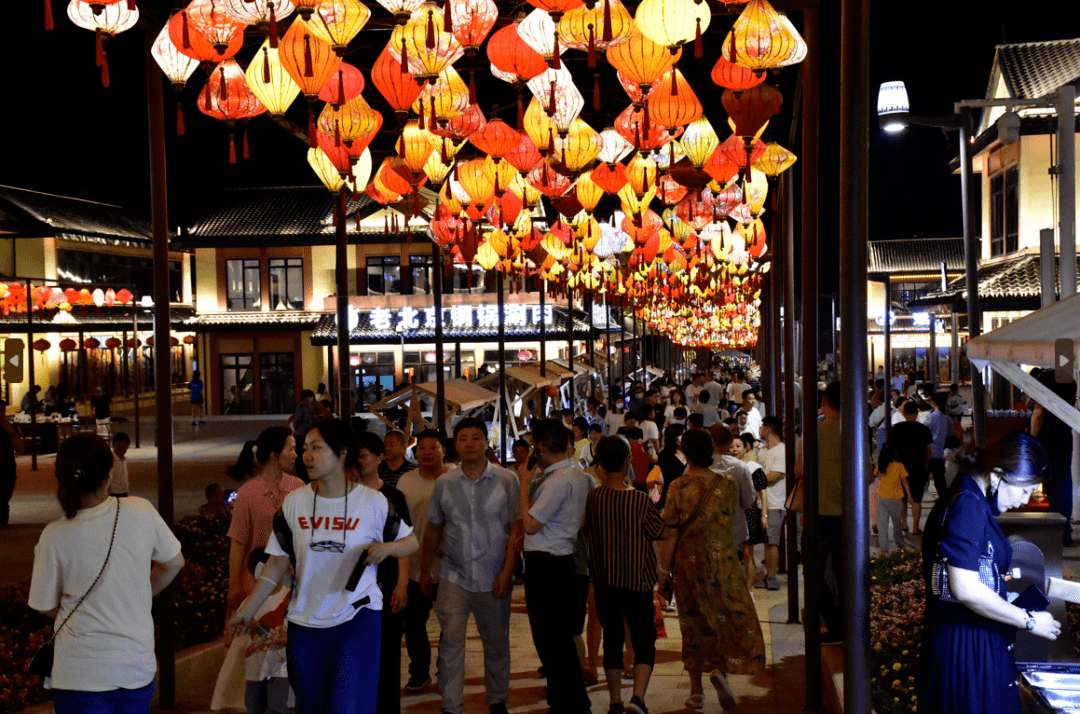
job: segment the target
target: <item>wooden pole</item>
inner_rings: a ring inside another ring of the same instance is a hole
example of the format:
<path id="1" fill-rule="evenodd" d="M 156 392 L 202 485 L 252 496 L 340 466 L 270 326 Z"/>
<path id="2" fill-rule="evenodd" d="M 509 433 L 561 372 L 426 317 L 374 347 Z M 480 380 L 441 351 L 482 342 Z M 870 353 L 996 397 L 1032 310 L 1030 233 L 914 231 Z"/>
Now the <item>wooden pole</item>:
<path id="1" fill-rule="evenodd" d="M 446 413 L 444 347 L 442 261 L 441 248 L 439 244 L 432 241 L 432 286 L 435 317 L 436 377 L 436 409 L 438 428 L 441 437 L 445 440 L 447 435 L 446 430 Z"/>

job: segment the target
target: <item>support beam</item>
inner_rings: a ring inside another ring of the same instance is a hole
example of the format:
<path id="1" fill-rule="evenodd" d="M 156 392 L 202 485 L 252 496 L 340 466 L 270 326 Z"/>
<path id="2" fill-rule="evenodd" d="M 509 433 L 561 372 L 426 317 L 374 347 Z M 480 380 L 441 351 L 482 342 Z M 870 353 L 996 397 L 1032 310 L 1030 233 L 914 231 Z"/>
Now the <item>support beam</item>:
<path id="1" fill-rule="evenodd" d="M 891 433 L 893 409 L 893 401 L 891 396 L 892 364 L 891 341 L 891 279 L 887 273 L 884 278 L 884 338 L 885 366 L 884 377 L 885 383 L 884 394 L 887 405 L 886 409 L 887 413 L 884 421 L 886 440 Z"/>
<path id="2" fill-rule="evenodd" d="M 981 333 L 981 313 L 978 289 L 978 265 L 981 252 L 981 242 L 978 230 L 979 210 L 974 196 L 973 159 L 971 146 L 972 120 L 970 107 L 960 107 L 960 125 L 959 140 L 964 244 L 965 248 L 965 288 L 967 295 L 968 340 L 978 337 Z M 970 369 L 974 439 L 976 444 L 984 444 L 986 440 L 986 396 L 980 371 L 973 364 Z"/>
<path id="3" fill-rule="evenodd" d="M 446 429 L 446 406 L 445 383 L 443 305 L 443 270 L 441 246 L 432 240 L 432 280 L 433 302 L 435 317 L 436 379 L 436 416 L 438 428 L 441 437 L 445 440 L 447 436 Z"/>
<path id="4" fill-rule="evenodd" d="M 338 413 L 341 419 L 348 421 L 351 417 L 351 389 L 349 349 L 350 333 L 348 314 L 348 263 L 347 222 L 347 194 L 343 188 L 336 202 L 337 219 L 336 236 L 336 293 L 338 387 L 339 391 L 338 406 Z"/>
<path id="5" fill-rule="evenodd" d="M 1057 138 L 1058 155 L 1057 161 L 1060 263 L 1060 291 L 1062 300 L 1077 293 L 1076 228 L 1076 169 L 1075 108 L 1076 90 L 1073 84 L 1065 84 L 1057 90 L 1056 105 L 1058 119 Z"/>
<path id="6" fill-rule="evenodd" d="M 168 220 L 164 104 L 162 74 L 155 63 L 149 60 L 155 34 L 145 31 L 150 150 L 154 320 L 156 435 L 157 451 L 158 511 L 165 523 L 171 527 L 174 519 L 173 408 L 171 388 L 172 371 L 171 367 Z M 174 708 L 176 699 L 174 600 L 167 594 L 156 600 L 154 608 L 159 629 L 157 655 L 160 668 L 160 705 L 165 708 Z"/>
<path id="7" fill-rule="evenodd" d="M 505 310 L 504 277 L 503 271 L 496 271 L 496 288 L 498 300 L 498 341 L 499 359 L 498 364 L 499 374 L 498 387 L 499 397 L 497 402 L 498 406 L 499 436 L 499 461 L 502 465 L 506 463 L 506 430 L 507 415 L 506 392 L 505 331 Z M 541 324 L 544 318 L 541 314 Z"/>
<path id="8" fill-rule="evenodd" d="M 794 473 L 797 418 L 795 398 L 796 362 L 794 338 L 795 309 L 794 206 L 793 175 L 788 171 L 781 180 L 783 208 L 782 265 L 784 310 L 783 319 L 784 435 L 786 461 L 785 466 L 785 482 L 789 493 L 795 484 Z M 793 567 L 787 567 L 788 623 L 794 624 L 799 622 L 798 555 L 797 530 L 797 517 L 786 518 L 786 563 Z"/>
<path id="9" fill-rule="evenodd" d="M 842 323 L 846 335 L 841 347 L 843 372 L 841 405 L 841 488 L 843 508 L 842 583 L 840 598 L 844 627 L 844 711 L 848 714 L 869 714 L 871 707 L 869 583 L 869 507 L 866 471 L 869 461 L 867 431 L 866 368 L 868 235 L 870 88 L 869 81 L 870 0 L 843 0 L 841 9 L 840 116 L 840 254 L 845 260 L 840 276 Z"/>
<path id="10" fill-rule="evenodd" d="M 819 575 L 818 570 L 818 442 L 815 418 L 819 407 L 817 395 L 818 318 L 817 311 L 818 272 L 818 210 L 819 101 L 818 80 L 821 70 L 820 56 L 819 9 L 811 6 L 804 11 L 803 35 L 808 47 L 808 54 L 802 65 L 803 94 L 801 172 L 802 182 L 801 201 L 802 223 L 801 241 L 802 327 L 802 357 L 804 433 L 802 443 L 804 490 L 804 566 L 806 711 L 823 711 L 821 656 Z"/>

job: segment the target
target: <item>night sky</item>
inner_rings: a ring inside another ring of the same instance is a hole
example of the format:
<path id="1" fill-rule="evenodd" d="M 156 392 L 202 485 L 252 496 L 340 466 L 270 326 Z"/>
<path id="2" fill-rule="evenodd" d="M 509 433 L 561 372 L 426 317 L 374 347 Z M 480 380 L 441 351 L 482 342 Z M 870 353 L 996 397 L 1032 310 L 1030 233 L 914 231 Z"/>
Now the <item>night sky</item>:
<path id="1" fill-rule="evenodd" d="M 54 0 L 55 32 L 43 31 L 41 0 L 5 4 L 7 35 L 0 47 L 5 109 L 0 115 L 0 184 L 119 204 L 138 214 L 149 216 L 149 168 L 143 35 L 139 28 L 119 35 L 108 47 L 112 87 L 102 89 L 94 62 L 94 35 L 67 20 L 64 0 Z M 902 3 L 872 3 L 872 107 L 880 81 L 900 79 L 908 84 L 913 113 L 932 115 L 951 113 L 954 100 L 984 97 L 996 43 L 1068 38 L 1050 13 L 1024 15 L 1014 3 L 915 0 Z M 190 221 L 205 193 L 220 187 L 318 184 L 306 161 L 306 146 L 263 115 L 248 126 L 252 159 L 234 166 L 228 163 L 228 132 L 222 123 L 199 114 L 194 102 L 203 81 L 198 72 L 179 97 L 165 84 L 171 226 Z M 895 136 L 878 132 L 875 121 L 871 129 L 870 229 L 871 239 L 960 236 L 959 178 L 948 174 L 946 164 L 956 153 L 956 139 L 937 130 L 917 127 Z M 839 1 L 822 1 L 820 285 L 824 293 L 838 289 L 837 247 L 839 72 Z M 702 60 L 694 60 L 690 51 L 679 65 L 694 85 L 715 127 L 721 129 L 727 117 L 719 105 L 720 91 L 707 78 L 718 53 L 716 46 L 732 19 L 715 14 Z M 389 15 L 372 1 L 373 20 L 354 43 L 348 60 L 364 69 L 369 84 L 363 95 L 393 123 L 366 70 L 386 40 Z M 514 122 L 509 87 L 491 77 L 483 50 L 474 63 L 481 105 L 502 104 L 501 119 Z M 591 84 L 582 88 L 588 107 L 582 116 L 598 130 L 627 103 L 610 68 L 604 68 L 604 105 L 597 115 L 590 114 Z M 786 107 L 770 129 L 772 139 L 787 143 L 796 70 L 788 68 L 780 80 Z M 159 0 L 140 1 L 140 9 L 157 24 L 164 20 L 172 4 Z M 177 98 L 183 102 L 187 137 L 173 136 Z M 300 99 L 288 116 L 301 124 L 306 119 Z M 388 131 L 373 147 L 390 150 L 393 140 Z M 499 2 L 501 17 L 510 15 L 511 5 Z M 253 49 L 259 42 L 250 32 L 248 44 Z M 582 65 L 584 59 L 572 59 L 572 69 Z M 455 67 L 468 69 L 470 63 L 463 59 Z"/>

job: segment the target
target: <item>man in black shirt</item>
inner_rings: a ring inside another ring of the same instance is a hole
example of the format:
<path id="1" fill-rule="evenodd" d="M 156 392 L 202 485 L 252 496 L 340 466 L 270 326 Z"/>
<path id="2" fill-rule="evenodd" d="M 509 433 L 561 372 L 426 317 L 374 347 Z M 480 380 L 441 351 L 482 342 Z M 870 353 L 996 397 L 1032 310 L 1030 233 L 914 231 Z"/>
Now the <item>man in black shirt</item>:
<path id="1" fill-rule="evenodd" d="M 932 453 L 933 437 L 931 429 L 917 421 L 918 407 L 914 401 L 907 401 L 902 408 L 905 420 L 892 426 L 888 441 L 895 446 L 901 462 L 907 470 L 912 501 L 910 505 L 913 519 L 912 535 L 920 535 L 921 500 L 929 478 L 929 465 Z M 902 521 L 906 523 L 906 516 Z"/>
<path id="2" fill-rule="evenodd" d="M 416 464 L 406 459 L 407 444 L 405 435 L 399 431 L 388 431 L 383 439 L 384 449 L 384 457 L 378 467 L 378 477 L 389 486 L 396 487 L 398 480 L 402 475 L 418 468 Z"/>

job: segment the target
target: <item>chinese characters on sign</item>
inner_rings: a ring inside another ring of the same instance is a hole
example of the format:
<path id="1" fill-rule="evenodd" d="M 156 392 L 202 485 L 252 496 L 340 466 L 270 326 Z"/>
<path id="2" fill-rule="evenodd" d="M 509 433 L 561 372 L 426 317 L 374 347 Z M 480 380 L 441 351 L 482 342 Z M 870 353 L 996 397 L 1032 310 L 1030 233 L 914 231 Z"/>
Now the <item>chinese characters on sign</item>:
<path id="1" fill-rule="evenodd" d="M 398 309 L 376 308 L 368 313 L 369 326 L 374 330 L 400 332 L 422 329 L 435 330 L 435 307 L 430 307 L 419 309 L 407 306 Z M 457 329 L 476 328 L 497 328 L 499 320 L 498 305 L 454 305 L 443 309 L 444 327 Z M 544 324 L 550 326 L 553 322 L 553 306 L 545 305 L 542 311 L 540 305 L 509 304 L 504 306 L 504 324 L 506 328 L 515 328 L 539 326 L 542 318 Z"/>

